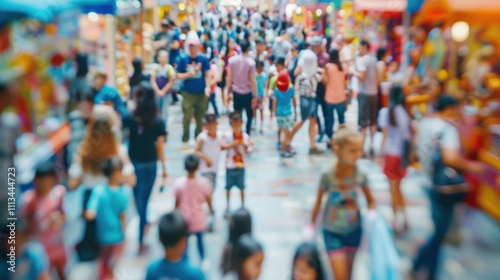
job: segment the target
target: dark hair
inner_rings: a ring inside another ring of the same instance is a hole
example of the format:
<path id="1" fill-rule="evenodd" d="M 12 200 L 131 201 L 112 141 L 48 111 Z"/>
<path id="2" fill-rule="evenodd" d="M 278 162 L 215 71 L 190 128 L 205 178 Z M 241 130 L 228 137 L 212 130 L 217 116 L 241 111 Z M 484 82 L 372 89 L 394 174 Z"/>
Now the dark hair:
<path id="1" fill-rule="evenodd" d="M 198 156 L 194 154 L 189 154 L 191 155 L 187 155 L 184 161 L 184 166 L 187 172 L 188 171 L 190 173 L 195 172 L 197 169 L 199 165 L 199 158 Z"/>
<path id="2" fill-rule="evenodd" d="M 75 92 L 76 97 L 76 102 L 89 102 L 93 104 L 94 102 L 94 94 L 92 89 L 90 85 L 87 84 L 78 88 Z"/>
<path id="3" fill-rule="evenodd" d="M 182 238 L 187 237 L 188 231 L 188 227 L 187 223 L 180 212 L 175 210 L 162 216 L 160 219 L 158 229 L 159 227 L 159 237 L 160 241 L 164 247 L 168 249 L 177 245 Z"/>
<path id="4" fill-rule="evenodd" d="M 204 120 L 204 124 L 209 124 L 218 122 L 217 121 L 217 116 L 214 114 L 206 114 Z"/>
<path id="5" fill-rule="evenodd" d="M 154 56 L 155 63 L 156 62 L 158 62 L 158 57 L 159 53 L 163 51 L 167 53 L 167 57 L 169 54 L 169 53 L 167 49 L 165 48 L 159 48 L 156 52 Z M 168 64 L 168 61 L 167 62 Z"/>
<path id="6" fill-rule="evenodd" d="M 88 73 L 89 68 L 88 65 L 88 57 L 87 55 L 82 53 L 78 53 L 76 56 L 75 60 L 77 65 L 77 68 L 76 77 L 85 77 Z"/>
<path id="7" fill-rule="evenodd" d="M 275 64 L 284 65 L 285 65 L 286 59 L 285 57 L 277 57 L 275 60 Z"/>
<path id="8" fill-rule="evenodd" d="M 235 261 L 236 253 L 235 248 L 240 237 L 246 234 L 252 234 L 252 221 L 250 212 L 244 208 L 240 208 L 234 212 L 231 216 L 229 226 L 229 238 L 227 243 L 224 249 L 223 254 L 222 270 L 224 274 L 230 271 L 235 270 Z"/>
<path id="9" fill-rule="evenodd" d="M 405 99 L 403 89 L 401 85 L 395 84 L 397 85 L 392 86 L 389 95 L 389 121 L 390 125 L 395 126 L 397 126 L 397 123 L 395 113 L 395 109 L 398 105 L 402 105 L 404 108 L 404 103 Z"/>
<path id="10" fill-rule="evenodd" d="M 105 161 L 101 164 L 101 168 L 103 172 L 103 173 L 106 177 L 110 178 L 113 173 L 114 172 L 123 168 L 123 164 L 121 160 L 118 156 L 114 156 Z"/>
<path id="11" fill-rule="evenodd" d="M 260 60 L 256 60 L 256 69 L 263 68 L 264 68 L 264 62 Z"/>
<path id="12" fill-rule="evenodd" d="M 249 51 L 251 46 L 249 41 L 245 40 L 241 40 L 240 45 L 242 52 L 245 53 Z"/>
<path id="13" fill-rule="evenodd" d="M 49 176 L 53 176 L 57 177 L 57 174 L 55 170 L 53 162 L 47 161 L 37 166 L 35 173 L 35 179 L 38 178 Z"/>
<path id="14" fill-rule="evenodd" d="M 142 67 L 142 63 L 141 59 L 137 58 L 135 58 L 132 63 L 132 64 L 134 71 L 133 75 L 131 76 L 129 80 L 129 84 L 131 88 L 137 85 L 143 80 Z"/>
<path id="15" fill-rule="evenodd" d="M 250 31 L 246 29 L 243 30 L 244 35 L 243 38 L 248 41 L 250 39 L 251 35 Z"/>
<path id="16" fill-rule="evenodd" d="M 275 54 L 270 54 L 268 57 L 268 59 L 274 63 L 276 59 L 276 58 Z"/>
<path id="17" fill-rule="evenodd" d="M 233 26 L 233 22 L 230 20 L 226 23 L 228 27 L 232 27 Z"/>
<path id="18" fill-rule="evenodd" d="M 361 45 L 359 46 L 363 46 L 367 48 L 368 49 L 370 49 L 370 44 L 369 42 L 365 40 L 361 40 L 359 44 Z"/>
<path id="19" fill-rule="evenodd" d="M 339 52 L 337 49 L 332 49 L 329 54 L 330 59 L 330 63 L 337 65 L 338 69 L 341 71 L 343 71 L 342 65 L 340 61 Z"/>
<path id="20" fill-rule="evenodd" d="M 442 95 L 438 100 L 436 104 L 436 110 L 439 112 L 441 112 L 445 110 L 450 107 L 454 107 L 459 106 L 459 101 L 455 97 L 448 95 Z"/>
<path id="21" fill-rule="evenodd" d="M 302 243 L 297 249 L 294 256 L 293 261 L 293 266 L 298 259 L 304 259 L 308 264 L 311 267 L 315 270 L 316 274 L 316 280 L 322 280 L 326 279 L 324 274 L 324 270 L 322 262 L 320 256 L 320 252 L 317 246 L 313 243 Z M 292 272 L 293 274 L 293 267 Z"/>
<path id="22" fill-rule="evenodd" d="M 157 108 L 154 91 L 149 81 L 144 81 L 135 87 L 134 92 L 134 98 L 137 102 L 137 106 L 134 115 L 138 123 L 145 126 L 150 126 L 154 125 L 157 115 Z"/>
<path id="23" fill-rule="evenodd" d="M 376 52 L 376 57 L 378 61 L 379 61 L 383 59 L 387 52 L 387 50 L 383 47 L 379 48 Z"/>
<path id="24" fill-rule="evenodd" d="M 243 279 L 243 272 L 244 274 L 243 268 L 244 262 L 249 258 L 253 256 L 258 253 L 263 252 L 263 249 L 259 242 L 258 242 L 249 235 L 247 234 L 241 237 L 238 241 L 235 248 L 235 260 L 234 258 L 235 266 L 235 271 L 240 279 Z"/>
<path id="25" fill-rule="evenodd" d="M 235 121 L 240 121 L 242 120 L 241 115 L 238 111 L 233 111 L 235 112 L 231 112 L 228 117 L 229 117 L 230 123 L 237 122 Z"/>
<path id="26" fill-rule="evenodd" d="M 238 34 L 242 32 L 242 28 L 241 25 L 237 25 L 235 32 L 236 30 L 236 34 Z"/>

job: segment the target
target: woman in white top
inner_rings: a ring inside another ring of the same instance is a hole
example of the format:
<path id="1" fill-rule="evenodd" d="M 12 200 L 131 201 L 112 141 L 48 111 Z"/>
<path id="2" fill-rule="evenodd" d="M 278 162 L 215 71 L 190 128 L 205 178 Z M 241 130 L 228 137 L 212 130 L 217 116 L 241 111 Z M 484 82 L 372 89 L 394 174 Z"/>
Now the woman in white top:
<path id="1" fill-rule="evenodd" d="M 382 149 L 384 157 L 384 172 L 389 181 L 392 197 L 392 206 L 394 213 L 394 222 L 395 230 L 401 230 L 397 227 L 398 215 L 402 215 L 403 219 L 403 227 L 405 231 L 408 227 L 408 221 L 405 212 L 405 200 L 400 189 L 401 180 L 406 176 L 406 167 L 409 164 L 405 156 L 411 140 L 410 116 L 405 109 L 403 88 L 399 85 L 394 85 L 390 91 L 390 95 L 389 108 L 385 108 L 380 111 L 379 118 L 379 124 L 383 131 L 383 136 Z"/>

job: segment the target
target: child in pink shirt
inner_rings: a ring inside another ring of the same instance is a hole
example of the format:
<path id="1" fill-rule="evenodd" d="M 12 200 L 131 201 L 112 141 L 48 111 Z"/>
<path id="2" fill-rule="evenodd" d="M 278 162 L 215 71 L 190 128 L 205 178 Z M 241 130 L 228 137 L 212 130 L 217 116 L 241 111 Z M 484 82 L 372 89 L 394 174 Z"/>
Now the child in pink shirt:
<path id="1" fill-rule="evenodd" d="M 64 216 L 62 208 L 62 204 L 65 193 L 65 187 L 57 184 L 58 180 L 57 176 L 52 164 L 47 163 L 37 168 L 34 180 L 34 189 L 26 191 L 21 198 L 21 215 L 27 221 L 30 232 L 34 233 L 33 237 L 39 241 L 45 249 L 48 256 L 51 268 L 56 270 L 59 279 L 65 279 L 64 269 L 66 264 L 66 255 L 64 246 L 62 240 L 62 228 L 64 224 Z"/>
<path id="2" fill-rule="evenodd" d="M 213 215 L 213 211 L 211 202 L 212 198 L 212 190 L 210 181 L 204 177 L 196 177 L 196 172 L 199 166 L 199 157 L 193 154 L 187 156 L 185 160 L 185 168 L 188 173 L 188 176 L 177 179 L 174 183 L 176 202 L 176 208 L 182 213 L 188 224 L 188 230 L 189 234 L 195 234 L 197 238 L 197 244 L 201 260 L 204 260 L 203 232 L 207 231 L 207 218 L 202 205 L 207 202 L 211 215 Z"/>

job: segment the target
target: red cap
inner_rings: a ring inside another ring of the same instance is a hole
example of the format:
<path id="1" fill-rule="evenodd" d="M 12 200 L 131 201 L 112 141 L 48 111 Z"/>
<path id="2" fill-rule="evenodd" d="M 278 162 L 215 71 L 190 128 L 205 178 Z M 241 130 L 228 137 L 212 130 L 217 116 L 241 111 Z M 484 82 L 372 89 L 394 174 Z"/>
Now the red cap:
<path id="1" fill-rule="evenodd" d="M 281 92 L 285 92 L 288 91 L 290 84 L 290 79 L 288 74 L 287 71 L 281 71 L 278 76 L 276 84 L 277 89 L 281 91 Z"/>

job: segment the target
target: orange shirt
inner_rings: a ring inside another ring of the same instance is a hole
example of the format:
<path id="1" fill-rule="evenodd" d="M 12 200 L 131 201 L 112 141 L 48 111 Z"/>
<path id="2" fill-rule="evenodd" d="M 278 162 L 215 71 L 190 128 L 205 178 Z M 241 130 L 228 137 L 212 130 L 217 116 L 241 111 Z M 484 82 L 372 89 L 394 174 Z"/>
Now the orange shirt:
<path id="1" fill-rule="evenodd" d="M 341 103 L 346 101 L 345 84 L 345 72 L 340 70 L 337 65 L 329 63 L 326 66 L 326 72 L 328 79 L 328 83 L 326 84 L 325 101 L 330 104 L 336 104 Z"/>

